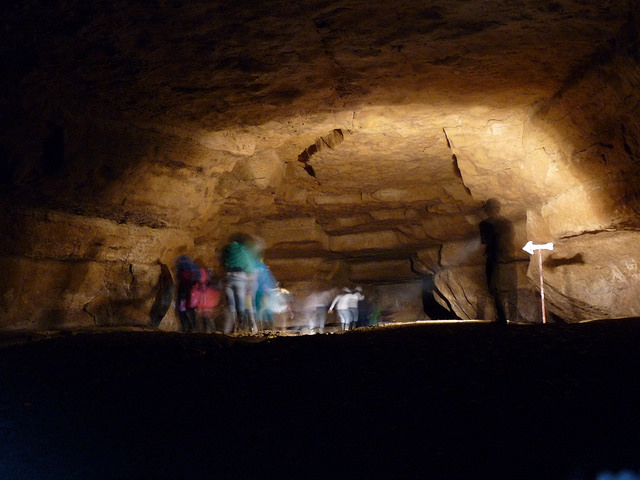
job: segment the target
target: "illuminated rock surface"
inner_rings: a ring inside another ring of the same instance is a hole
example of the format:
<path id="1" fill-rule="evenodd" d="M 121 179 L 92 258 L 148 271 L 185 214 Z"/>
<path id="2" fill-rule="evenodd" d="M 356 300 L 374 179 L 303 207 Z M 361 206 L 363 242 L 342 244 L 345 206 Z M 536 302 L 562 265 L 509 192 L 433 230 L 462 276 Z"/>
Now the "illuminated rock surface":
<path id="1" fill-rule="evenodd" d="M 502 222 L 510 226 L 509 252 L 503 257 L 502 291 L 512 320 L 540 321 L 537 266 L 521 248 L 527 240 L 556 243 L 557 250 L 543 253 L 550 314 L 567 321 L 639 315 L 640 289 L 633 243 L 638 231 L 639 83 L 637 5 L 628 1 L 538 1 L 362 2 L 356 1 L 186 2 L 158 1 L 145 8 L 118 1 L 103 6 L 66 2 L 44 4 L 15 2 L 3 17 L 0 155 L 2 205 L 1 299 L 3 328 L 48 328 L 69 325 L 143 324 L 147 321 L 162 263 L 170 266 L 183 252 L 218 270 L 219 251 L 231 232 L 246 231 L 264 238 L 267 262 L 283 285 L 295 292 L 359 283 L 370 289 L 421 281 L 420 275 L 433 275 L 443 303 L 459 318 L 493 318 L 494 310 L 484 276 L 484 252 L 479 240 L 479 223 L 487 217 L 482 207 L 491 197 L 500 201 Z M 173 329 L 171 317 L 162 326 Z"/>

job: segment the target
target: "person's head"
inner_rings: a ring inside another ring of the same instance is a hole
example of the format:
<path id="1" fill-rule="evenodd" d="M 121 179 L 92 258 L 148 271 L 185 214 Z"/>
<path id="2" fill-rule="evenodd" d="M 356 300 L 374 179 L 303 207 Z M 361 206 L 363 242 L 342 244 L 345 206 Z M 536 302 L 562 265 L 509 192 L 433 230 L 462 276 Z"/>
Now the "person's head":
<path id="1" fill-rule="evenodd" d="M 183 263 L 194 263 L 189 255 L 180 255 L 175 262 L 180 264 Z"/>
<path id="2" fill-rule="evenodd" d="M 242 232 L 238 232 L 233 234 L 229 237 L 229 243 L 233 243 L 234 242 L 239 243 L 245 245 L 249 245 L 251 242 L 251 237 L 249 234 Z"/>
<path id="3" fill-rule="evenodd" d="M 351 293 L 351 290 L 347 287 L 343 287 L 342 290 L 345 293 Z"/>
<path id="4" fill-rule="evenodd" d="M 362 292 L 362 288 L 361 286 L 357 286 L 355 289 L 355 291 L 360 293 Z"/>
<path id="5" fill-rule="evenodd" d="M 501 209 L 501 205 L 500 201 L 496 198 L 491 198 L 486 201 L 483 207 L 484 212 L 486 213 L 488 217 L 494 217 L 499 214 Z"/>
<path id="6" fill-rule="evenodd" d="M 180 255 L 176 260 L 176 268 L 179 270 L 187 269 L 191 267 L 194 263 L 192 259 L 189 255 Z"/>

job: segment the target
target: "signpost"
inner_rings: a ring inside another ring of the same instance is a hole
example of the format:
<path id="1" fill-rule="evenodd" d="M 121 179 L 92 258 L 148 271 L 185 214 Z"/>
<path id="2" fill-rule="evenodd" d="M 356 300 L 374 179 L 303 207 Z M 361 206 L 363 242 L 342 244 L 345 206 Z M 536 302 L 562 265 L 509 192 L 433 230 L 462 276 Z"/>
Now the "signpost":
<path id="1" fill-rule="evenodd" d="M 536 250 L 538 251 L 539 275 L 540 275 L 540 289 L 542 312 L 542 321 L 544 325 L 546 323 L 546 319 L 544 299 L 543 273 L 542 268 L 542 262 L 541 251 L 542 249 L 553 251 L 553 243 L 539 244 L 535 244 L 531 241 L 528 241 L 522 249 L 531 255 L 533 255 Z"/>

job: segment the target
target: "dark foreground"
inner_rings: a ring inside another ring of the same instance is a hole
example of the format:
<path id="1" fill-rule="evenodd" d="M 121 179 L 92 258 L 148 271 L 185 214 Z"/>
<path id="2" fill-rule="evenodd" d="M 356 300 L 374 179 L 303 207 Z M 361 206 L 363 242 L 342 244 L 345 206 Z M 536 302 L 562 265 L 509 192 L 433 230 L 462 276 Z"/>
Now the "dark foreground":
<path id="1" fill-rule="evenodd" d="M 319 336 L 285 337 L 258 341 L 213 335 L 188 335 L 147 332 L 123 332 L 70 334 L 0 349 L 0 479 L 24 479 L 399 478 L 444 479 L 470 478 L 553 479 L 596 479 L 600 471 L 640 470 L 640 321 L 628 320 L 572 325 L 528 325 L 455 324 L 406 326 Z"/>

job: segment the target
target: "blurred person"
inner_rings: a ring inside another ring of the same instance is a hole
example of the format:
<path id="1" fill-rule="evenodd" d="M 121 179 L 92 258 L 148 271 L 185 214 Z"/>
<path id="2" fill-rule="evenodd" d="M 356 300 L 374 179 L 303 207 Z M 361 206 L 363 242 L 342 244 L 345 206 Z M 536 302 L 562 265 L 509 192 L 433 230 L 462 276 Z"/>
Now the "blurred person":
<path id="1" fill-rule="evenodd" d="M 518 310 L 517 305 L 517 277 L 516 264 L 510 256 L 514 248 L 514 238 L 515 234 L 512 222 L 500 214 L 501 204 L 497 198 L 489 198 L 483 208 L 487 218 L 479 223 L 481 241 L 485 248 L 485 273 L 487 286 L 495 307 L 495 323 L 503 325 L 507 325 L 509 313 L 515 318 Z"/>
<path id="2" fill-rule="evenodd" d="M 372 313 L 373 305 L 371 301 L 365 296 L 364 298 L 359 301 L 357 305 L 358 313 L 357 327 L 366 327 L 370 326 L 370 321 Z"/>
<path id="3" fill-rule="evenodd" d="M 261 258 L 256 264 L 257 271 L 256 282 L 255 305 L 257 316 L 257 321 L 260 331 L 273 326 L 274 319 L 273 314 L 275 309 L 277 309 L 277 296 L 279 293 L 279 287 L 275 277 Z"/>
<path id="4" fill-rule="evenodd" d="M 309 328 L 312 333 L 324 333 L 328 309 L 332 293 L 331 289 L 318 292 L 312 292 L 307 298 L 305 304 L 305 311 Z"/>
<path id="5" fill-rule="evenodd" d="M 252 331 L 258 331 L 255 322 L 255 315 L 251 315 L 253 308 L 252 301 L 249 295 L 255 295 L 255 278 L 256 260 L 249 246 L 250 238 L 247 234 L 237 234 L 232 236 L 222 252 L 222 263 L 226 271 L 225 282 L 225 290 L 228 303 L 228 318 L 224 330 L 226 334 L 234 330 L 240 330 L 250 323 Z"/>
<path id="6" fill-rule="evenodd" d="M 177 289 L 176 308 L 178 312 L 182 332 L 190 332 L 195 330 L 196 326 L 196 313 L 195 309 L 192 305 L 191 294 L 193 286 L 199 281 L 200 273 L 200 269 L 188 255 L 181 255 L 176 262 L 176 276 L 178 285 Z"/>
<path id="7" fill-rule="evenodd" d="M 277 295 L 271 298 L 273 299 L 272 311 L 281 314 L 279 318 L 284 321 L 284 325 L 283 329 L 286 330 L 288 326 L 293 322 L 295 315 L 293 306 L 295 302 L 295 298 L 290 291 L 283 287 L 279 287 Z"/>
<path id="8" fill-rule="evenodd" d="M 219 313 L 219 307 L 221 296 L 221 287 L 220 282 L 215 282 L 213 270 L 201 268 L 199 281 L 192 287 L 190 305 L 196 310 L 196 329 L 205 333 L 216 331 L 215 321 Z"/>
<path id="9" fill-rule="evenodd" d="M 347 294 L 347 300 L 346 300 L 349 313 L 349 320 L 350 318 L 348 329 L 355 329 L 358 319 L 358 303 L 365 298 L 362 292 L 362 288 L 359 286 L 357 286 L 354 291 Z"/>
<path id="10" fill-rule="evenodd" d="M 249 254 L 250 267 L 247 271 L 247 294 L 245 308 L 245 316 L 251 330 L 255 334 L 258 330 L 257 322 L 258 312 L 258 307 L 256 302 L 258 286 L 258 277 L 261 266 L 263 254 L 263 244 L 262 240 L 254 236 L 246 234 L 242 240 Z"/>
<path id="11" fill-rule="evenodd" d="M 275 329 L 274 314 L 284 314 L 279 316 L 280 319 L 284 319 L 286 323 L 290 322 L 293 318 L 293 312 L 290 305 L 290 293 L 285 289 L 278 287 L 267 292 L 267 295 L 263 296 L 261 312 L 263 324 L 263 328 Z"/>
<path id="12" fill-rule="evenodd" d="M 344 331 L 349 329 L 349 325 L 351 320 L 351 316 L 348 305 L 349 299 L 349 295 L 351 294 L 351 290 L 347 287 L 343 287 L 342 291 L 343 293 L 337 295 L 333 300 L 329 308 L 328 313 L 333 313 L 334 306 L 340 320 L 341 328 Z"/>
<path id="13" fill-rule="evenodd" d="M 372 307 L 371 314 L 369 320 L 369 326 L 374 326 L 378 325 L 381 314 L 380 309 L 377 305 L 373 304 Z"/>

